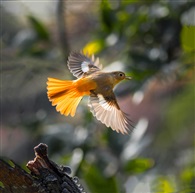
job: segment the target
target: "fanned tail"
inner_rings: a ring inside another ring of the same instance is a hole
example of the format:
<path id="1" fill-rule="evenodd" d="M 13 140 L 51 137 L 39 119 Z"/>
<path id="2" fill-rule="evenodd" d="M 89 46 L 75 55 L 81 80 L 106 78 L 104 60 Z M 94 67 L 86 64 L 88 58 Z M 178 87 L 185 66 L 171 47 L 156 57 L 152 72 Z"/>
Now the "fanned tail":
<path id="1" fill-rule="evenodd" d="M 48 78 L 47 85 L 47 94 L 49 99 L 52 103 L 53 106 L 56 106 L 56 110 L 62 114 L 66 116 L 70 115 L 69 114 L 73 117 L 75 115 L 76 109 L 79 103 L 83 97 L 82 93 L 79 93 L 75 86 L 73 81 L 61 80 L 53 78 Z"/>

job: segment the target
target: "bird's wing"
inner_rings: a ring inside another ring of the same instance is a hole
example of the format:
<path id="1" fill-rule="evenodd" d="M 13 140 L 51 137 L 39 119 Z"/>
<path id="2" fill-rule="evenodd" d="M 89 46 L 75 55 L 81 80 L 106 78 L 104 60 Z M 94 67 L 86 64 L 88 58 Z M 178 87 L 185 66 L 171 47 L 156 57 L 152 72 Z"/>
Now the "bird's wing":
<path id="1" fill-rule="evenodd" d="M 71 52 L 70 56 L 68 57 L 68 61 L 67 65 L 70 71 L 74 76 L 78 78 L 82 77 L 83 74 L 92 71 L 90 72 L 98 71 L 102 68 L 100 63 L 99 62 L 99 58 L 96 59 L 96 61 L 93 54 L 91 58 L 90 58 L 82 53 L 83 52 Z"/>
<path id="2" fill-rule="evenodd" d="M 128 134 L 128 131 L 133 128 L 131 121 L 124 112 L 121 111 L 116 100 L 114 93 L 112 91 L 111 95 L 108 96 L 110 97 L 104 97 L 103 95 L 99 94 L 91 94 L 89 99 L 89 103 L 88 106 L 90 107 L 90 111 L 92 112 L 94 116 L 108 127 L 110 127 L 117 132 L 121 132 L 123 134 Z"/>

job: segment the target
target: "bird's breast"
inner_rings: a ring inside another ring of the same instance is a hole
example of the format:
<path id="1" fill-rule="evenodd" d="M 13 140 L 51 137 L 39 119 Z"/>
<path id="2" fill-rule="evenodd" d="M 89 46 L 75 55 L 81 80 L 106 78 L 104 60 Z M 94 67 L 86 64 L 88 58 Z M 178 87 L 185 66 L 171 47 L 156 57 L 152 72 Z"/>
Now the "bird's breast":
<path id="1" fill-rule="evenodd" d="M 94 90 L 96 94 L 103 94 L 103 95 L 107 93 L 108 92 L 113 89 L 114 83 L 113 85 L 113 80 L 112 75 L 111 77 L 109 73 L 105 73 L 101 72 L 102 73 L 95 73 L 91 75 L 91 77 L 94 81 L 94 83 L 95 81 L 97 86 Z"/>

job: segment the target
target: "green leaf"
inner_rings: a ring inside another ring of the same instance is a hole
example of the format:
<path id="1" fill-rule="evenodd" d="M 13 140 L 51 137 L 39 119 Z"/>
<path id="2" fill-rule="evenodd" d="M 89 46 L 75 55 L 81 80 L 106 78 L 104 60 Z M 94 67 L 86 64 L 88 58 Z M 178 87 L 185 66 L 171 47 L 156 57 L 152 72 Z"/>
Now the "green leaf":
<path id="1" fill-rule="evenodd" d="M 147 170 L 153 167 L 154 163 L 154 160 L 153 159 L 141 158 L 137 158 L 132 160 L 131 160 L 127 162 L 124 168 L 127 173 L 133 174 L 145 172 Z"/>
<path id="2" fill-rule="evenodd" d="M 100 5 L 101 15 L 101 16 L 103 27 L 106 31 L 111 32 L 114 26 L 115 24 L 116 26 L 116 19 L 115 15 L 114 10 L 111 9 L 111 6 L 108 0 L 102 0 Z"/>
<path id="3" fill-rule="evenodd" d="M 37 37 L 40 39 L 45 40 L 49 40 L 50 38 L 49 39 L 49 34 L 47 30 L 43 24 L 36 18 L 33 16 L 28 16 L 28 18 L 33 28 L 37 34 Z"/>
<path id="4" fill-rule="evenodd" d="M 183 26 L 181 33 L 181 42 L 183 50 L 187 52 L 191 52 L 195 51 L 195 26 Z"/>

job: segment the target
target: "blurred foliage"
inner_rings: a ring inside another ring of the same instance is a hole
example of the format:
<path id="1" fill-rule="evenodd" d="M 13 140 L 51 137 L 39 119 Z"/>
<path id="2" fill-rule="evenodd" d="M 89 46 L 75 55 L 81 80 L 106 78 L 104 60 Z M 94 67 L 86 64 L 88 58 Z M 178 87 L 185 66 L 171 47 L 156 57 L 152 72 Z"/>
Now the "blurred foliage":
<path id="1" fill-rule="evenodd" d="M 85 165 L 84 163 L 84 169 L 83 174 L 84 172 L 84 178 L 89 187 L 91 192 L 97 193 L 102 192 L 110 192 L 117 193 L 119 192 L 116 178 L 115 176 L 105 177 L 102 173 L 101 175 L 101 170 L 98 169 L 95 165 L 91 165 L 86 163 Z"/>
<path id="2" fill-rule="evenodd" d="M 154 160 L 150 159 L 142 158 L 137 158 L 132 160 L 131 160 L 127 162 L 124 169 L 125 171 L 126 172 L 130 174 L 133 174 L 145 172 L 149 169 L 153 167 L 154 163 Z"/>
<path id="3" fill-rule="evenodd" d="M 47 76 L 64 77 L 64 71 L 57 70 L 57 64 L 61 64 L 63 59 L 57 60 L 59 51 L 54 48 L 54 40 L 50 29 L 38 17 L 31 15 L 27 17 L 30 31 L 22 40 L 17 35 L 7 42 L 4 32 L 1 38 L 5 48 L 11 47 L 13 42 L 17 42 L 17 52 L 9 65 L 10 57 L 2 61 L 6 73 L 4 85 L 12 81 L 15 86 L 18 82 L 12 80 L 9 75 L 17 81 L 23 71 L 11 71 L 15 63 L 23 69 L 32 68 L 32 74 L 28 73 L 15 90 L 15 94 L 11 99 L 10 89 L 10 83 L 4 90 L 8 97 L 3 100 L 6 104 L 8 118 L 13 118 L 10 108 L 19 103 L 24 104 L 18 114 L 22 116 L 28 116 L 27 120 L 17 127 L 27 128 L 28 132 L 36 136 L 38 142 L 42 141 L 48 144 L 50 153 L 54 158 L 63 164 L 70 165 L 73 171 L 85 182 L 89 192 L 114 193 L 135 193 L 139 192 L 168 193 L 174 192 L 189 193 L 195 192 L 194 134 L 194 100 L 194 89 L 195 39 L 195 23 L 189 25 L 190 14 L 194 15 L 195 3 L 186 1 L 129 1 L 125 0 L 115 1 L 104 0 L 92 3 L 90 10 L 87 6 L 81 14 L 89 14 L 87 18 L 79 15 L 76 19 L 83 24 L 85 32 L 81 30 L 74 34 L 66 29 L 71 35 L 67 37 L 70 42 L 77 42 L 76 46 L 83 45 L 84 53 L 100 55 L 104 64 L 113 69 L 119 67 L 125 70 L 129 76 L 133 77 L 132 81 L 121 85 L 121 90 L 115 90 L 121 96 L 126 97 L 131 93 L 134 98 L 136 93 L 143 93 L 143 98 L 151 82 L 156 82 L 160 89 L 153 91 L 150 104 L 142 109 L 148 116 L 157 119 L 150 123 L 148 127 L 145 122 L 146 131 L 138 126 L 143 115 L 141 111 L 137 118 L 135 132 L 130 136 L 124 136 L 104 127 L 95 120 L 87 108 L 85 98 L 77 111 L 79 117 L 69 118 L 60 117 L 48 101 L 46 95 L 45 83 Z M 32 106 L 32 113 L 26 110 L 28 106 Z M 36 98 L 32 99 L 32 93 L 38 93 Z M 18 34 L 24 32 L 21 26 L 20 32 L 17 25 Z M 69 72 L 65 74 L 65 79 L 70 78 Z M 15 96 L 22 95 L 21 101 Z M 156 111 L 152 113 L 155 104 Z M 27 86 L 21 87 L 22 82 Z M 94 31 L 88 32 L 89 28 Z M 90 26 L 88 20 L 92 21 Z M 67 10 L 69 5 L 67 1 Z M 133 110 L 132 114 L 137 112 Z M 33 81 L 30 76 L 34 77 Z"/>
<path id="4" fill-rule="evenodd" d="M 50 36 L 48 30 L 40 20 L 35 17 L 31 15 L 30 15 L 26 18 L 28 18 L 28 21 L 31 26 L 31 33 L 21 42 L 22 48 L 20 52 L 23 55 L 30 55 L 36 57 L 45 57 L 49 51 L 50 49 L 50 43 L 51 45 Z"/>
<path id="5" fill-rule="evenodd" d="M 36 33 L 38 39 L 41 40 L 45 40 L 49 41 L 50 37 L 49 39 L 49 35 L 48 31 L 42 23 L 34 17 L 30 15 L 29 17 L 28 15 L 28 18 L 33 28 Z"/>
<path id="6" fill-rule="evenodd" d="M 194 52 L 195 50 L 194 51 L 195 47 L 195 26 L 183 26 L 181 33 L 181 42 L 183 50 L 187 52 Z"/>
<path id="7" fill-rule="evenodd" d="M 157 178 L 156 177 L 155 182 L 152 183 L 156 184 L 154 186 L 154 192 L 158 193 L 163 192 L 168 192 L 166 193 L 171 192 L 176 192 L 176 190 L 174 188 L 172 181 L 172 179 L 167 177 L 161 176 Z"/>
<path id="8" fill-rule="evenodd" d="M 87 43 L 83 49 L 83 53 L 86 54 L 93 55 L 91 54 L 96 54 L 101 51 L 104 47 L 105 43 L 103 40 L 99 39 L 100 40 L 95 40 L 91 42 Z"/>

